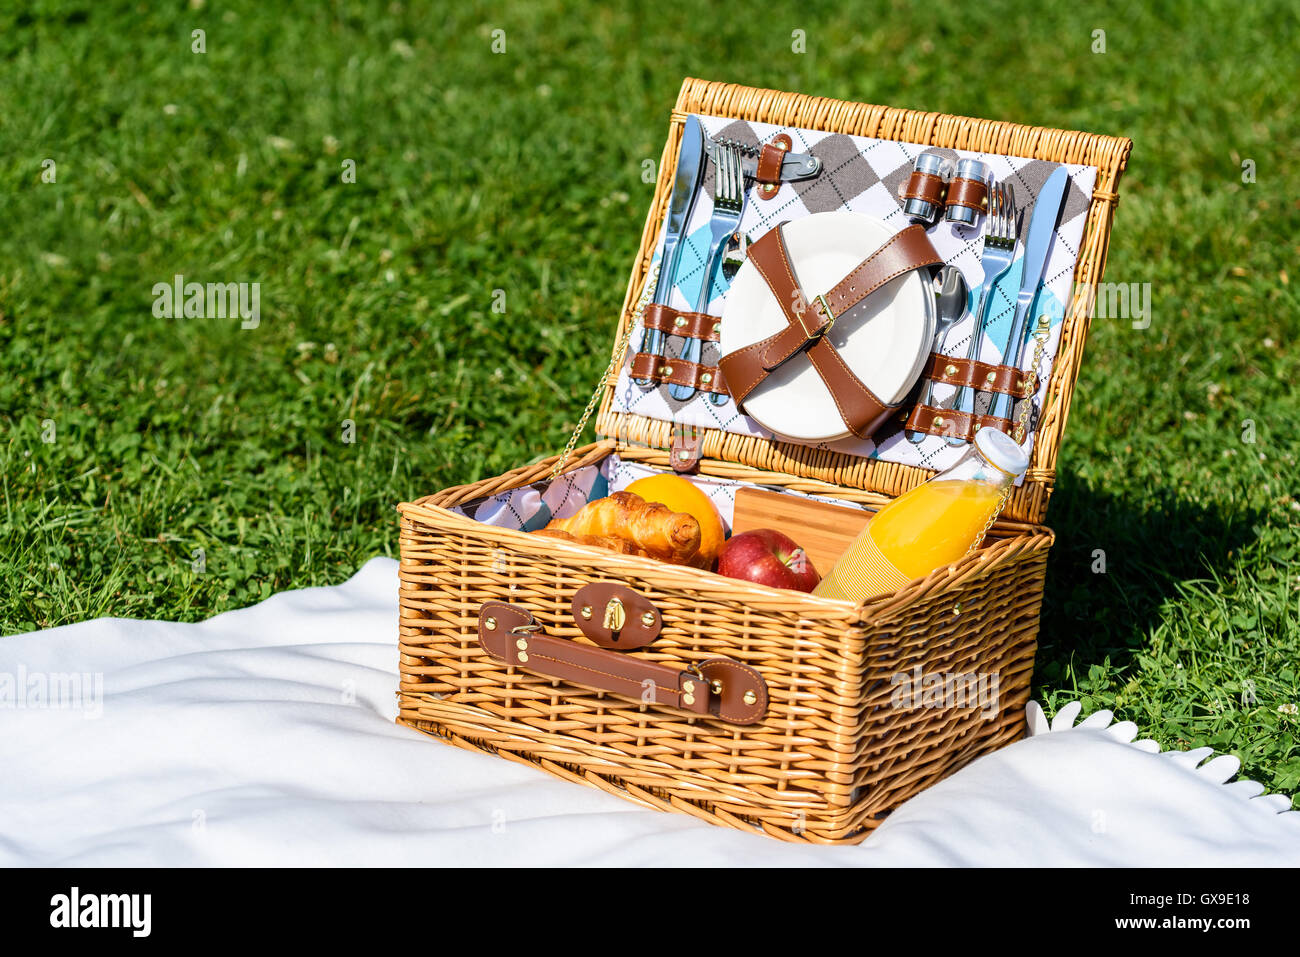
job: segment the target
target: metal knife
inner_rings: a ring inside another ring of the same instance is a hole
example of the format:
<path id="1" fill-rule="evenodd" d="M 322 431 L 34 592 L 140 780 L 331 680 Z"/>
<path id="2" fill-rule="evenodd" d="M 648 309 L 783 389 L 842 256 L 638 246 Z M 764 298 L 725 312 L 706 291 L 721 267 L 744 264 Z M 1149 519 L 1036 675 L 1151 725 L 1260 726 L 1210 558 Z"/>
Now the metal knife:
<path id="1" fill-rule="evenodd" d="M 1036 197 L 1026 239 L 1021 285 L 1006 344 L 1002 350 L 1002 364 L 1018 367 L 1030 311 L 1039 291 L 1058 219 L 1062 209 L 1069 184 L 1069 174 L 1064 166 L 1060 166 L 1050 176 Z M 997 392 L 989 409 L 989 416 L 1008 418 L 1012 409 L 1013 397 Z"/>
<path id="2" fill-rule="evenodd" d="M 807 179 L 819 175 L 822 169 L 822 164 L 819 158 L 811 154 L 787 152 L 782 162 L 781 179 L 784 182 Z M 737 144 L 742 152 L 742 169 L 746 177 L 756 179 L 760 148 L 743 144 Z M 706 136 L 706 153 L 716 166 L 718 142 Z"/>
<path id="3" fill-rule="evenodd" d="M 704 131 L 697 117 L 692 115 L 687 118 L 683 131 L 665 230 L 665 239 L 653 301 L 657 304 L 667 304 L 674 284 L 679 254 L 679 241 L 688 223 L 698 195 L 706 160 Z M 657 330 L 644 330 L 640 351 L 662 356 L 665 344 L 665 336 Z M 651 379 L 635 379 L 636 384 L 643 387 L 651 385 Z"/>

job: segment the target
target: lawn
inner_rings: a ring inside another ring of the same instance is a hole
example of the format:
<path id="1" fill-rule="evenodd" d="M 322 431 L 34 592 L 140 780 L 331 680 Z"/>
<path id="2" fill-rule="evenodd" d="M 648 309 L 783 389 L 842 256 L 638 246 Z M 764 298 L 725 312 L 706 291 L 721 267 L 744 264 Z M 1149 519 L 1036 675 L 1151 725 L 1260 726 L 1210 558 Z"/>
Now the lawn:
<path id="1" fill-rule="evenodd" d="M 1294 92 L 1297 17 L 1293 3 L 1268 3 L 803 3 L 793 12 L 723 16 L 701 2 L 586 10 L 550 1 L 499 5 L 330 2 L 279 14 L 266 2 L 36 2 L 0 14 L 0 162 L 5 228 L 0 234 L 0 627 L 5 635 L 105 615 L 199 620 L 282 589 L 344 581 L 368 556 L 396 553 L 396 502 L 512 467 L 561 448 L 603 367 L 652 187 L 642 174 L 658 158 L 680 78 L 692 75 L 892 105 L 1125 135 L 1136 141 L 1114 229 L 1107 280 L 1151 285 L 1151 326 L 1100 318 L 1093 325 L 1048 520 L 1056 532 L 1034 691 L 1050 710 L 1081 696 L 1086 710 L 1111 708 L 1167 747 L 1209 746 L 1241 757 L 1245 772 L 1275 791 L 1300 788 L 1300 515 L 1297 291 L 1289 275 L 1300 247 L 1300 130 Z M 154 286 L 179 274 L 199 282 L 260 282 L 260 321 L 156 317 Z"/>

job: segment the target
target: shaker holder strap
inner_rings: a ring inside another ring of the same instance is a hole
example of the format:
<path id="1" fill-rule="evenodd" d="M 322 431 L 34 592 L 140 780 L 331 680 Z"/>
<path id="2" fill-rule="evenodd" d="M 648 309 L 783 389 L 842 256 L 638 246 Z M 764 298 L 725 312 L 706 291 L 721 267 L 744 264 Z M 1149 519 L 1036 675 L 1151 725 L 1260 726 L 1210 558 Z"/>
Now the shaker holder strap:
<path id="1" fill-rule="evenodd" d="M 1008 419 L 986 415 L 972 415 L 952 410 L 935 408 L 917 404 L 908 417 L 905 427 L 907 431 L 922 433 L 950 438 L 960 438 L 967 442 L 972 441 L 978 428 L 991 427 L 1010 435 L 1014 424 Z"/>
<path id="2" fill-rule="evenodd" d="M 924 378 L 938 384 L 973 388 L 982 392 L 994 392 L 1018 398 L 1023 398 L 1036 392 L 1038 384 L 1036 373 L 1024 371 L 1012 366 L 990 364 L 971 359 L 950 357 L 932 352 L 922 373 Z"/>
<path id="3" fill-rule="evenodd" d="M 901 194 L 903 200 L 918 199 L 943 209 L 948 191 L 948 183 L 941 177 L 930 173 L 914 170 L 904 184 Z"/>
<path id="4" fill-rule="evenodd" d="M 959 177 L 954 177 L 949 184 L 946 196 L 946 203 L 949 207 L 954 205 L 969 208 L 981 214 L 987 212 L 988 204 L 988 184 L 982 180 Z"/>
<path id="5" fill-rule="evenodd" d="M 545 635 L 527 608 L 499 601 L 482 604 L 478 620 L 478 643 L 493 659 L 543 677 L 555 679 L 614 694 L 639 703 L 672 707 L 703 717 L 715 717 L 732 724 L 747 725 L 760 722 L 767 712 L 768 696 L 765 681 L 756 670 L 728 658 L 712 658 L 684 670 L 624 653 Z"/>

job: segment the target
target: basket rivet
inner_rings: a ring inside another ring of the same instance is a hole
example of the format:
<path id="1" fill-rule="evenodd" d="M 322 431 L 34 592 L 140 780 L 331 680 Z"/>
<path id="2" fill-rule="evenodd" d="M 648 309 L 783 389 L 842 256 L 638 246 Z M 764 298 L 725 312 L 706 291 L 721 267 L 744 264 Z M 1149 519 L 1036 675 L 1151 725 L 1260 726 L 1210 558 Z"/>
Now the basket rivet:
<path id="1" fill-rule="evenodd" d="M 580 608 L 580 614 L 582 618 L 590 620 L 594 611 L 590 605 L 585 605 Z"/>
<path id="2" fill-rule="evenodd" d="M 679 460 L 684 462 L 690 460 L 691 456 L 691 451 L 684 449 L 678 451 L 677 456 Z"/>
<path id="3" fill-rule="evenodd" d="M 523 638 L 519 638 L 516 642 L 517 648 L 522 651 L 526 651 L 528 647 L 527 640 Z"/>
<path id="4" fill-rule="evenodd" d="M 990 384 L 994 383 L 997 375 L 993 372 L 988 372 L 985 377 L 985 381 Z"/>
<path id="5" fill-rule="evenodd" d="M 932 421 L 934 426 L 940 428 L 944 427 L 947 424 L 944 418 L 940 416 L 935 416 Z"/>
<path id="6" fill-rule="evenodd" d="M 656 620 L 653 612 L 645 612 L 641 617 L 642 623 L 647 626 L 653 626 Z"/>
<path id="7" fill-rule="evenodd" d="M 754 691 L 750 690 L 745 692 L 743 696 L 743 700 L 745 704 L 752 705 L 756 703 L 757 697 Z"/>
<path id="8" fill-rule="evenodd" d="M 683 682 L 683 691 L 688 694 L 693 694 L 695 689 L 695 685 L 693 681 L 688 680 Z"/>
<path id="9" fill-rule="evenodd" d="M 495 631 L 497 624 L 495 617 L 488 616 L 484 621 L 484 626 L 487 631 Z"/>
<path id="10" fill-rule="evenodd" d="M 684 327 L 687 323 L 687 319 L 683 316 L 678 316 L 675 320 L 675 327 Z"/>
<path id="11" fill-rule="evenodd" d="M 954 365 L 950 364 L 945 367 L 944 374 L 945 378 L 956 374 L 958 368 Z"/>
<path id="12" fill-rule="evenodd" d="M 673 374 L 673 370 L 671 366 L 665 366 L 662 371 L 662 375 L 669 376 Z"/>
<path id="13" fill-rule="evenodd" d="M 720 330 L 720 323 L 715 323 L 713 327 L 713 334 L 718 334 Z"/>
<path id="14" fill-rule="evenodd" d="M 695 699 L 693 694 L 688 693 L 684 693 L 682 697 L 683 703 L 689 706 L 695 704 Z"/>
<path id="15" fill-rule="evenodd" d="M 700 378 L 701 384 L 709 384 L 712 380 L 712 375 L 708 373 L 703 373 Z"/>
<path id="16" fill-rule="evenodd" d="M 521 663 L 525 663 L 529 660 L 529 656 L 525 652 L 521 651 L 517 655 L 517 660 Z"/>
<path id="17" fill-rule="evenodd" d="M 710 686 L 713 693 L 720 696 L 723 692 L 723 685 L 721 681 L 716 679 L 712 681 Z"/>

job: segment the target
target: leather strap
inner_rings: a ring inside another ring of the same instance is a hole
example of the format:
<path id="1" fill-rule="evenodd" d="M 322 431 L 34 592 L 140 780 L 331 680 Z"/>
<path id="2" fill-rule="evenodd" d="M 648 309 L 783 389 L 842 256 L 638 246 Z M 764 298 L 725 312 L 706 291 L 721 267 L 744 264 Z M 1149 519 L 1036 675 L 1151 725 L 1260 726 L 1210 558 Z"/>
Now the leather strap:
<path id="1" fill-rule="evenodd" d="M 889 281 L 914 269 L 942 262 L 920 225 L 910 226 L 893 236 L 831 290 L 808 304 L 793 272 L 779 226 L 749 246 L 748 257 L 763 278 L 785 314 L 787 326 L 774 335 L 721 358 L 720 367 L 738 406 L 771 372 L 804 351 L 829 390 L 848 429 L 857 436 L 867 438 L 898 406 L 886 406 L 853 374 L 825 335 L 835 320 Z"/>
<path id="2" fill-rule="evenodd" d="M 935 175 L 914 170 L 906 182 L 902 194 L 903 200 L 914 199 L 920 199 L 931 204 L 943 206 L 947 191 L 947 183 L 940 177 Z"/>
<path id="3" fill-rule="evenodd" d="M 646 307 L 643 320 L 644 326 L 668 335 L 692 338 L 704 341 L 719 341 L 720 318 L 702 313 L 692 312 L 683 313 L 667 305 L 652 303 Z"/>
<path id="4" fill-rule="evenodd" d="M 679 669 L 616 651 L 547 636 L 526 608 L 502 602 L 487 602 L 481 606 L 478 622 L 478 636 L 481 647 L 494 659 L 539 675 L 615 694 L 639 703 L 673 707 L 701 716 L 713 716 L 729 723 L 744 725 L 759 723 L 767 713 L 768 697 L 765 681 L 756 670 L 731 659 L 715 658 L 698 663 L 698 671 Z"/>
<path id="5" fill-rule="evenodd" d="M 922 376 L 936 383 L 973 388 L 985 392 L 994 392 L 1021 398 L 1036 391 L 1036 376 L 1011 366 L 990 364 L 970 359 L 949 357 L 936 353 L 931 353 Z M 1033 384 L 1034 388 L 1028 389 L 1026 379 Z"/>
<path id="6" fill-rule="evenodd" d="M 954 438 L 961 438 L 968 442 L 973 440 L 977 424 L 980 428 L 989 427 L 1011 434 L 1012 422 L 1008 419 L 985 415 L 973 416 L 962 412 L 919 405 L 912 410 L 904 427 L 909 431 Z"/>
<path id="7" fill-rule="evenodd" d="M 760 197 L 766 199 L 775 196 L 780 187 L 782 166 L 786 155 L 792 147 L 792 141 L 788 134 L 781 133 L 762 148 L 756 168 L 756 181 L 759 185 L 757 192 Z"/>
<path id="8" fill-rule="evenodd" d="M 718 367 L 704 365 L 673 358 L 668 358 L 647 353 L 637 353 L 633 358 L 630 374 L 633 379 L 648 379 L 653 382 L 688 386 L 698 391 L 722 394 L 730 394 L 721 371 Z"/>
<path id="9" fill-rule="evenodd" d="M 946 201 L 949 206 L 955 205 L 969 208 L 981 213 L 987 211 L 987 204 L 988 190 L 985 181 L 965 178 L 954 178 L 949 185 Z"/>

